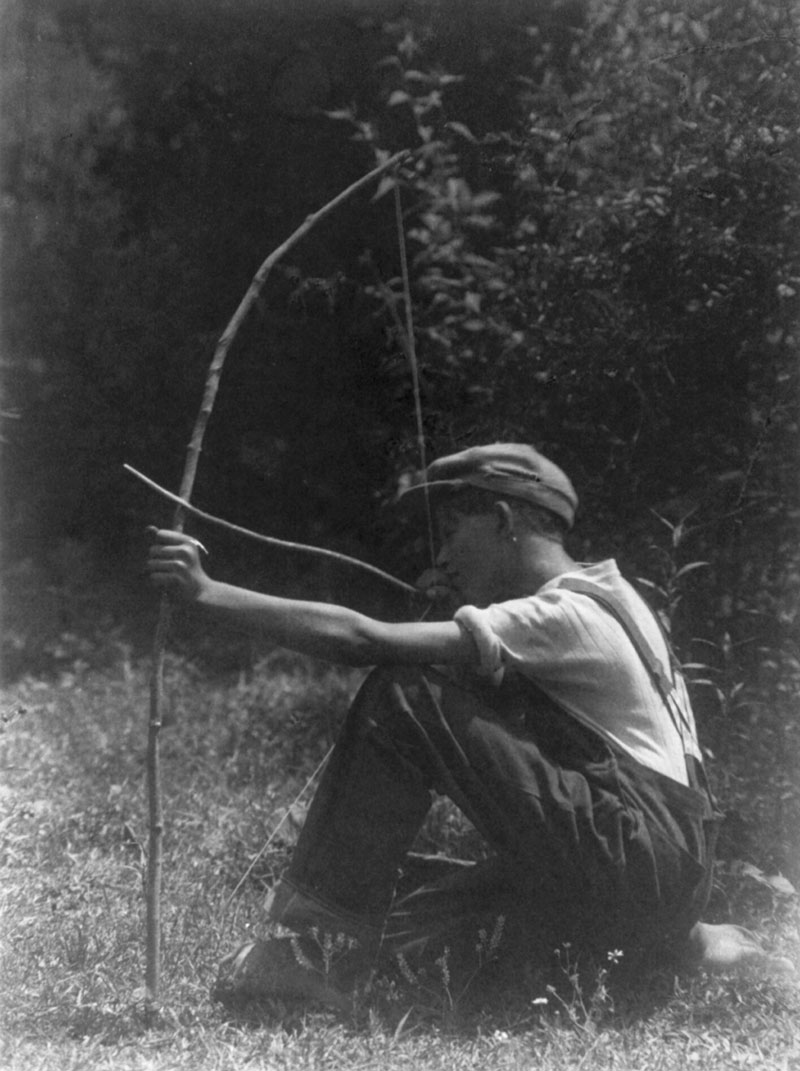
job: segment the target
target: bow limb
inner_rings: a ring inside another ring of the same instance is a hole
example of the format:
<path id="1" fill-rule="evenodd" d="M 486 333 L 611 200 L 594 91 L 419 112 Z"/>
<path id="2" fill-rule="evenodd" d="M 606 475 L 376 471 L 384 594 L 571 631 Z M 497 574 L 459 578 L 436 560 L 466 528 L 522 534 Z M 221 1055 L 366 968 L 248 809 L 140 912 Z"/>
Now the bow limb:
<path id="1" fill-rule="evenodd" d="M 178 497 L 187 502 L 191 497 L 205 430 L 213 407 L 223 366 L 229 349 L 241 325 L 258 296 L 272 269 L 313 227 L 347 199 L 385 172 L 404 162 L 411 154 L 407 151 L 402 151 L 389 158 L 380 165 L 353 183 L 319 210 L 309 215 L 290 237 L 272 252 L 261 264 L 241 302 L 218 342 L 207 375 L 204 394 L 187 451 L 186 461 Z M 175 526 L 178 530 L 183 517 L 183 507 L 178 505 L 175 516 Z"/>
<path id="2" fill-rule="evenodd" d="M 146 765 L 149 821 L 148 855 L 146 877 L 146 939 L 145 1006 L 148 1018 L 152 1017 L 157 1005 L 160 970 L 161 892 L 163 815 L 160 779 L 159 735 L 162 723 L 164 654 L 170 621 L 170 605 L 168 599 L 162 597 L 153 643 L 153 667 L 151 675 Z M 410 156 L 407 150 L 391 157 L 353 183 L 320 209 L 308 216 L 292 235 L 270 254 L 259 267 L 246 293 L 217 343 L 208 371 L 202 400 L 187 450 L 173 524 L 175 530 L 182 530 L 187 506 L 192 494 L 205 432 L 214 404 L 221 374 L 228 351 L 241 325 L 258 296 L 272 269 L 315 225 L 347 199 L 385 172 L 397 166 Z"/>

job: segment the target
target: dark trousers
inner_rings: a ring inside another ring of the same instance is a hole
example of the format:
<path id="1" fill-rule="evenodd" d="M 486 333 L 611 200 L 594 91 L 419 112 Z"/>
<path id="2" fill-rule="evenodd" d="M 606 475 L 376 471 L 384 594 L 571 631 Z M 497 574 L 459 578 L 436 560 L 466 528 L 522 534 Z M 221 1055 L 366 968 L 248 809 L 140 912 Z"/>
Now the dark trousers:
<path id="1" fill-rule="evenodd" d="M 646 768 L 556 706 L 530 682 L 516 677 L 498 689 L 471 679 L 465 686 L 419 670 L 379 670 L 370 673 L 355 699 L 309 811 L 288 872 L 277 893 L 271 916 L 291 928 L 317 925 L 350 933 L 384 951 L 413 951 L 473 941 L 480 928 L 491 932 L 502 915 L 508 944 L 527 957 L 547 954 L 566 941 L 600 954 L 617 949 L 633 956 L 656 944 L 684 937 L 706 903 L 710 865 L 706 831 L 709 809 L 705 794 Z M 474 866 L 417 859 L 409 853 L 430 806 L 432 790 L 450 797 L 483 836 L 492 854 Z"/>

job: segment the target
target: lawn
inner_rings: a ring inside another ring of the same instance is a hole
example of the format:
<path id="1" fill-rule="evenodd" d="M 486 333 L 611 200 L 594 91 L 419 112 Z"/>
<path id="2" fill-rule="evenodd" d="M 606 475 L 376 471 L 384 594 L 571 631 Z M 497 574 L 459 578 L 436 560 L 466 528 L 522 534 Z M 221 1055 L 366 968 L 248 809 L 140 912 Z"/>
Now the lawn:
<path id="1" fill-rule="evenodd" d="M 69 1069 L 410 1068 L 551 1069 L 800 1068 L 800 982 L 676 977 L 665 971 L 625 985 L 614 982 L 614 963 L 588 977 L 573 970 L 566 953 L 560 979 L 532 975 L 520 992 L 480 1003 L 450 990 L 444 976 L 405 994 L 386 987 L 362 996 L 352 1019 L 275 1004 L 257 1018 L 233 1020 L 207 998 L 219 958 L 262 925 L 264 896 L 287 859 L 302 815 L 302 790 L 326 751 L 361 675 L 324 668 L 293 656 L 272 655 L 251 675 L 210 678 L 184 660 L 171 659 L 167 671 L 168 722 L 162 736 L 166 829 L 164 879 L 162 1008 L 156 1020 L 146 1023 L 143 1008 L 143 863 L 147 835 L 143 761 L 147 704 L 147 670 L 127 661 L 101 672 L 79 666 L 51 681 L 22 680 L 2 694 L 3 1033 L 1 1066 L 9 1071 L 65 1071 Z M 758 929 L 769 945 L 800 963 L 797 898 L 790 885 L 759 869 L 758 859 L 728 859 L 718 869 L 715 909 Z M 441 803 L 435 810 L 432 831 L 452 841 L 463 833 L 457 817 Z"/>

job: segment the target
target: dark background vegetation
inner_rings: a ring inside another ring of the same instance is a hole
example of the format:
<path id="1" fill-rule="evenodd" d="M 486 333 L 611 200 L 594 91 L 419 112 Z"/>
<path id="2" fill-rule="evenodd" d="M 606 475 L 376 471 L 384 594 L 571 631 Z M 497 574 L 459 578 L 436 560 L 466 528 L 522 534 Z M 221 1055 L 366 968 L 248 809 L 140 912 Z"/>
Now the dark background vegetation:
<path id="1" fill-rule="evenodd" d="M 167 521 L 172 510 L 121 471 L 125 460 L 174 489 L 213 346 L 263 258 L 312 211 L 369 168 L 380 150 L 419 150 L 401 176 L 428 444 L 431 455 L 493 438 L 531 441 L 571 472 L 583 503 L 572 551 L 582 559 L 614 554 L 671 617 L 680 656 L 693 666 L 697 706 L 728 806 L 741 818 L 740 841 L 766 823 L 772 832 L 763 865 L 792 872 L 798 825 L 797 734 L 798 657 L 797 320 L 800 260 L 798 25 L 790 2 L 453 0 L 304 3 L 216 0 L 10 0 L 2 24 L 3 418 L 5 619 L 4 668 L 10 678 L 106 664 L 140 653 L 154 610 L 138 576 L 146 523 Z M 393 196 L 357 198 L 314 231 L 273 277 L 231 352 L 201 463 L 194 501 L 204 509 L 260 531 L 354 553 L 410 578 L 424 566 L 424 541 L 389 509 L 398 474 L 417 463 L 410 377 L 390 306 L 401 294 Z M 400 612 L 386 591 L 357 575 L 197 529 L 212 547 L 214 575 L 280 591 L 340 599 L 372 612 Z M 250 649 L 182 624 L 181 640 L 222 668 L 248 661 Z"/>

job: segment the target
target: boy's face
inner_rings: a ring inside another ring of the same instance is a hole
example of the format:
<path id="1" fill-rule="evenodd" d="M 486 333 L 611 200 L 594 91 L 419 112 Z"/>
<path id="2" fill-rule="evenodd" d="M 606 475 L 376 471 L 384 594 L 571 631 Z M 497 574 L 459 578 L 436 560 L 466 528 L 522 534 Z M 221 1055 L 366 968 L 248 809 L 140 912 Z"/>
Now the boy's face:
<path id="1" fill-rule="evenodd" d="M 441 544 L 436 564 L 445 574 L 460 603 L 484 607 L 503 597 L 505 566 L 507 559 L 505 544 L 502 538 L 502 521 L 498 513 L 463 514 L 451 506 L 438 508 L 436 513 L 439 529 Z"/>

